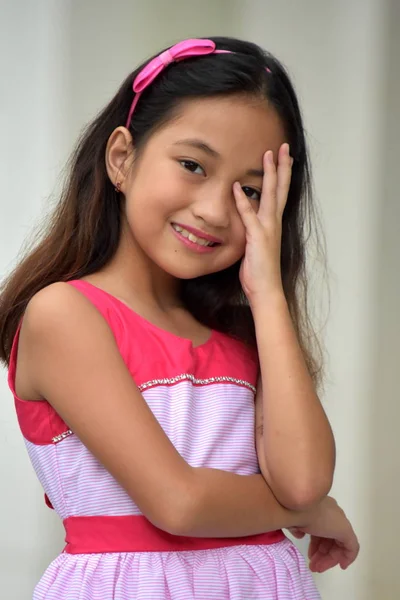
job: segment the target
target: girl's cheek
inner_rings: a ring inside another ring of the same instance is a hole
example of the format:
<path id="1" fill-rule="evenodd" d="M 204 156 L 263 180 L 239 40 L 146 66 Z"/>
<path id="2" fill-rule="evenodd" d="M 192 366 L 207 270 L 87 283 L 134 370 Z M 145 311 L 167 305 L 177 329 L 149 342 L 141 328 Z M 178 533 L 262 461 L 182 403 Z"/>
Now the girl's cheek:
<path id="1" fill-rule="evenodd" d="M 242 221 L 241 221 L 240 217 L 235 223 L 234 227 L 231 228 L 232 234 L 232 243 L 235 248 L 235 252 L 239 257 L 243 256 L 245 252 L 246 242 L 246 235 L 245 228 Z"/>
<path id="2" fill-rule="evenodd" d="M 246 234 L 245 227 L 242 220 L 238 214 L 235 220 L 234 227 L 232 228 L 235 233 L 235 237 L 238 241 L 238 243 L 241 239 L 242 244 L 245 245 Z"/>

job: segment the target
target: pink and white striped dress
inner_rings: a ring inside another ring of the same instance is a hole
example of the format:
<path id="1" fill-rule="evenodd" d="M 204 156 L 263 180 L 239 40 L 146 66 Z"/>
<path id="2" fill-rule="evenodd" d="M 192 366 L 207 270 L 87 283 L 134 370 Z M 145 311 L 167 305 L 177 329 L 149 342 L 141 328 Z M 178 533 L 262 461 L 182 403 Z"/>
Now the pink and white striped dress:
<path id="1" fill-rule="evenodd" d="M 47 569 L 34 591 L 32 600 L 295 600 L 317 600 L 319 596 L 304 560 L 293 544 L 281 532 L 236 539 L 198 539 L 173 536 L 157 529 L 142 515 L 132 499 L 88 450 L 46 401 L 26 402 L 16 396 L 14 385 L 19 332 L 17 332 L 12 351 L 9 372 L 9 384 L 14 396 L 18 420 L 31 461 L 45 492 L 47 502 L 63 520 L 66 531 L 66 547 Z M 122 356 L 144 398 L 179 453 L 191 466 L 216 468 L 244 475 L 259 473 L 254 436 L 254 399 L 257 371 L 256 357 L 242 344 L 216 331 L 205 344 L 196 347 L 188 340 L 159 329 L 138 315 L 118 299 L 87 282 L 75 280 L 71 283 L 97 307 L 112 329 Z"/>

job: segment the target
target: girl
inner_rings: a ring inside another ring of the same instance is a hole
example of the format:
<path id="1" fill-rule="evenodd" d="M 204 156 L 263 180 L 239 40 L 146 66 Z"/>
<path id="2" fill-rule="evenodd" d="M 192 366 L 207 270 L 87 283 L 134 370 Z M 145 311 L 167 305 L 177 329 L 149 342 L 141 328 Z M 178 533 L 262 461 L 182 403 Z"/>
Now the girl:
<path id="1" fill-rule="evenodd" d="M 66 549 L 51 565 L 34 591 L 33 600 L 256 599 L 314 599 L 319 597 L 302 557 L 280 529 L 291 528 L 299 537 L 310 532 L 310 569 L 321 572 L 338 564 L 344 569 L 357 557 L 358 542 L 342 510 L 328 495 L 334 471 L 334 440 L 315 390 L 318 370 L 310 348 L 298 289 L 305 284 L 304 224 L 310 199 L 309 170 L 302 121 L 293 88 L 280 62 L 253 44 L 229 38 L 185 40 L 159 54 L 128 76 L 114 98 L 86 130 L 72 158 L 70 177 L 45 237 L 15 270 L 3 287 L 0 315 L 1 359 L 7 364 L 20 427 L 34 467 L 46 493 L 46 502 L 58 512 L 66 529 Z"/>

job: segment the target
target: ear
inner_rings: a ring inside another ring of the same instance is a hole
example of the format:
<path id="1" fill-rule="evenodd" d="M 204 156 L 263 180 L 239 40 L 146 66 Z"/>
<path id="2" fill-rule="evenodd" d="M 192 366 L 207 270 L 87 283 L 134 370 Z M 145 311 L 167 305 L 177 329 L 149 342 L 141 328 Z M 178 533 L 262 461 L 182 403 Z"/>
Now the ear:
<path id="1" fill-rule="evenodd" d="M 119 182 L 121 192 L 125 194 L 125 184 L 128 172 L 134 158 L 133 140 L 129 130 L 121 126 L 114 130 L 108 140 L 105 155 L 106 169 L 111 182 L 115 186 Z"/>

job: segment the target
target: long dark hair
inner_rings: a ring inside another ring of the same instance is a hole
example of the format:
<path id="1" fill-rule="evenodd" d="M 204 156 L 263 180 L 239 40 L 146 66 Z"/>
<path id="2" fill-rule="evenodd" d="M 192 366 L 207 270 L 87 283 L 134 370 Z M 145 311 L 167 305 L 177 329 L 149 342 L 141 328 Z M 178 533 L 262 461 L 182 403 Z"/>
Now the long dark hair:
<path id="1" fill-rule="evenodd" d="M 311 175 L 302 118 L 295 92 L 285 69 L 277 59 L 254 44 L 232 38 L 214 37 L 215 47 L 233 52 L 186 59 L 172 64 L 144 91 L 136 109 L 130 128 L 137 155 L 141 152 L 149 136 L 172 117 L 183 99 L 244 94 L 262 97 L 275 108 L 283 124 L 294 161 L 291 186 L 284 215 L 281 260 L 283 287 L 298 337 L 312 377 L 318 383 L 322 366 L 320 345 L 311 325 L 307 301 L 306 243 L 317 222 L 312 196 Z M 105 167 L 105 154 L 107 142 L 114 129 L 125 124 L 133 97 L 132 82 L 146 62 L 127 77 L 112 100 L 83 131 L 67 164 L 67 175 L 60 199 L 51 217 L 22 260 L 2 284 L 0 299 L 0 360 L 8 365 L 13 336 L 29 301 L 39 290 L 55 282 L 82 278 L 99 270 L 114 256 L 120 240 L 121 210 Z M 184 304 L 199 321 L 212 328 L 220 330 L 251 344 L 255 344 L 254 322 L 238 277 L 240 262 L 225 271 L 181 282 Z"/>

